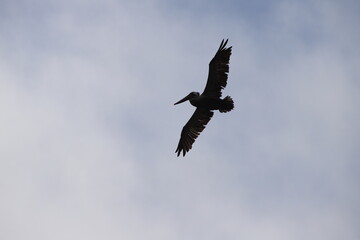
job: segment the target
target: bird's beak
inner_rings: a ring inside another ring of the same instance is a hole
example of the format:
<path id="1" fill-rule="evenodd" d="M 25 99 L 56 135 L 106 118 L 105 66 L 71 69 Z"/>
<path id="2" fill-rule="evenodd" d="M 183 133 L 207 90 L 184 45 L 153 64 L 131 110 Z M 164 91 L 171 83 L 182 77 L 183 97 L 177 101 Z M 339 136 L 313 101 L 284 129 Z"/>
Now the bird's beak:
<path id="1" fill-rule="evenodd" d="M 190 94 L 188 95 L 179 101 L 174 104 L 175 105 L 182 103 L 190 99 Z"/>

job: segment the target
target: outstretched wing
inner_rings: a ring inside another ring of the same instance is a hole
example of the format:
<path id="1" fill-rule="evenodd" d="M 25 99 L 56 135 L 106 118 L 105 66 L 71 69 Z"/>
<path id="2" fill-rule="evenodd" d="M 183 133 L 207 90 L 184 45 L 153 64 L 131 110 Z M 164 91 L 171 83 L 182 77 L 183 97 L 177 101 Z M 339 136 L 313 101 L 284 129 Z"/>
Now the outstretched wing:
<path id="1" fill-rule="evenodd" d="M 226 87 L 228 74 L 229 70 L 229 61 L 232 47 L 226 48 L 226 46 L 228 39 L 226 41 L 222 40 L 221 44 L 217 52 L 209 64 L 209 71 L 207 83 L 205 88 L 203 94 L 206 95 L 218 98 L 222 96 L 221 90 Z"/>
<path id="2" fill-rule="evenodd" d="M 183 128 L 181 133 L 181 137 L 177 148 L 175 154 L 177 151 L 177 156 L 179 156 L 183 151 L 183 156 L 192 148 L 192 144 L 196 141 L 195 140 L 203 130 L 208 122 L 209 122 L 214 113 L 212 111 L 205 109 L 197 108 L 196 110 L 190 119 Z"/>

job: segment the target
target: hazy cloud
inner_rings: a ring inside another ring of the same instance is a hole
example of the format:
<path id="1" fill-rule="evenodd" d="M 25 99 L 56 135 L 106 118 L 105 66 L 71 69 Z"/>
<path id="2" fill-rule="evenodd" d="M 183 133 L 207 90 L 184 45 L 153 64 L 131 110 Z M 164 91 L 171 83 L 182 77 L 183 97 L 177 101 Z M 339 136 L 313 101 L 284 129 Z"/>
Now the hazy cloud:
<path id="1" fill-rule="evenodd" d="M 0 239 L 11 239 L 273 239 L 357 239 L 359 235 L 359 149 L 359 71 L 360 55 L 357 46 L 360 34 L 357 26 L 359 5 L 356 1 L 275 1 L 271 3 L 238 1 L 184 1 L 180 3 L 173 1 L 37 1 L 1 1 L 0 6 L 0 193 Z M 191 91 L 202 91 L 205 85 L 208 65 L 222 38 L 230 38 L 229 42 L 233 47 L 228 85 L 224 92 L 235 100 L 235 110 L 227 114 L 216 113 L 186 158 L 176 158 L 175 151 L 181 129 L 195 109 L 185 104 L 174 107 L 173 103 Z"/>

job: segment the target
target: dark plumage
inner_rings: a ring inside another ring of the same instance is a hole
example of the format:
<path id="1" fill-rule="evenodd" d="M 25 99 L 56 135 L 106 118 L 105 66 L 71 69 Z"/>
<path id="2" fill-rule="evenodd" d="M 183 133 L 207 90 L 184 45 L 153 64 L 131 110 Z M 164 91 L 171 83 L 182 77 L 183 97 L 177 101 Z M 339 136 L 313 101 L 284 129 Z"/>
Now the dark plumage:
<path id="1" fill-rule="evenodd" d="M 209 71 L 207 83 L 203 92 L 201 95 L 197 92 L 192 92 L 184 98 L 174 104 L 175 105 L 189 100 L 191 104 L 197 108 L 190 119 L 182 129 L 181 136 L 176 152 L 178 157 L 183 152 L 183 157 L 191 148 L 195 140 L 203 130 L 214 114 L 213 110 L 218 110 L 221 112 L 226 112 L 231 111 L 234 107 L 233 99 L 229 96 L 227 96 L 223 99 L 221 99 L 222 93 L 221 91 L 226 87 L 229 68 L 229 63 L 232 47 L 225 48 L 228 40 L 224 41 L 223 39 L 219 48 L 215 55 L 209 64 Z"/>

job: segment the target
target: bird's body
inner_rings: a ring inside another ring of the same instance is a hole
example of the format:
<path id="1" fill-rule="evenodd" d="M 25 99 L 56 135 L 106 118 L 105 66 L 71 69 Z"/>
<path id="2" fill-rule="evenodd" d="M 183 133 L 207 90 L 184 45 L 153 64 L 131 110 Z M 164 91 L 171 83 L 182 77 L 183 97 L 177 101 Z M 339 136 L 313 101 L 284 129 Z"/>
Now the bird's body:
<path id="1" fill-rule="evenodd" d="M 210 110 L 217 110 L 221 111 L 226 112 L 227 107 L 226 109 L 227 98 L 223 99 L 213 97 L 204 95 L 200 95 L 200 96 L 193 98 L 189 100 L 192 105 L 199 108 L 202 108 Z"/>
<path id="2" fill-rule="evenodd" d="M 175 105 L 189 100 L 191 104 L 197 108 L 193 115 L 184 127 L 181 133 L 181 137 L 176 152 L 180 155 L 182 151 L 184 156 L 192 147 L 192 145 L 197 137 L 204 128 L 214 114 L 213 111 L 218 110 L 221 112 L 226 112 L 231 111 L 234 107 L 233 99 L 229 96 L 227 96 L 223 99 L 221 99 L 221 90 L 227 85 L 227 74 L 230 66 L 228 66 L 231 53 L 231 47 L 225 48 L 228 40 L 223 40 L 217 52 L 209 65 L 209 74 L 207 83 L 203 93 L 196 92 L 192 92 L 188 95 L 176 103 Z"/>

